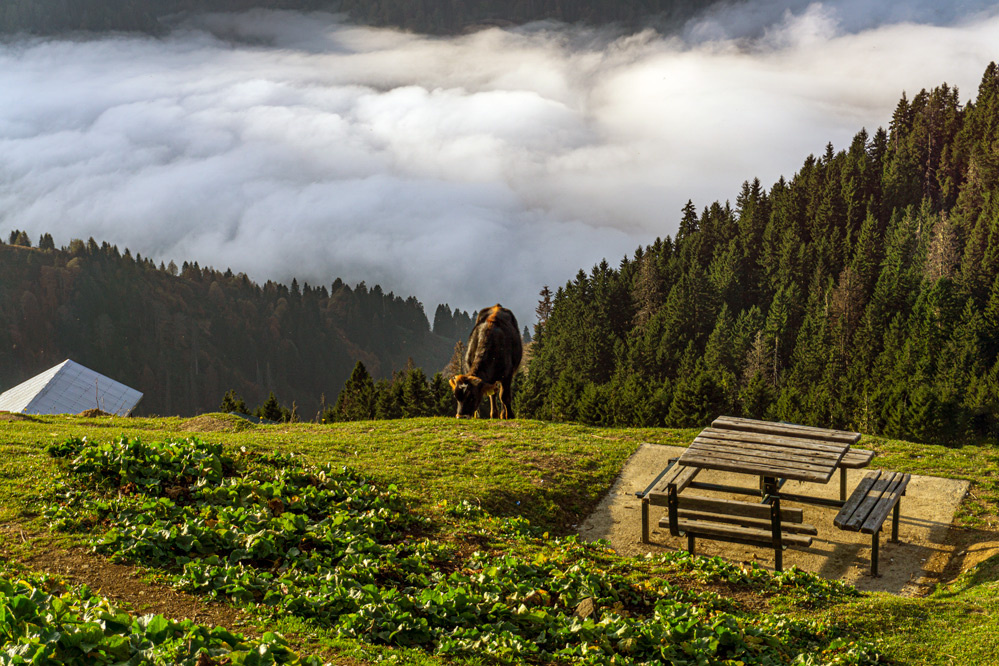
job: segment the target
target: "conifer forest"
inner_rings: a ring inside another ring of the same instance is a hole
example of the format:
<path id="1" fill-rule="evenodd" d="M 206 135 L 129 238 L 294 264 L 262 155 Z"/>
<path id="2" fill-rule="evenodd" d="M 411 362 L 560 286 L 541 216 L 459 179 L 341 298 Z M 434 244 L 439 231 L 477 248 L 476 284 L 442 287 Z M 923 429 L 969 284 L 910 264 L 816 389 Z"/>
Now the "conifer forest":
<path id="1" fill-rule="evenodd" d="M 849 429 L 919 441 L 952 444 L 996 439 L 999 429 L 999 66 L 989 64 L 973 101 L 962 103 L 957 90 L 945 84 L 899 100 L 887 129 L 858 132 L 848 147 L 807 157 L 797 173 L 768 187 L 756 180 L 745 183 L 733 202 L 685 206 L 677 233 L 636 250 L 614 267 L 606 261 L 578 274 L 541 303 L 530 363 L 518 404 L 519 416 L 607 425 L 701 426 L 721 413 Z"/>
<path id="2" fill-rule="evenodd" d="M 432 330 L 421 303 L 413 296 L 404 298 L 361 283 L 352 287 L 337 279 L 329 286 L 253 282 L 244 274 L 198 266 L 197 262 L 164 266 L 105 242 L 74 240 L 66 247 L 57 249 L 49 233 L 34 243 L 24 231 L 15 230 L 0 247 L 0 314 L 0 386 L 7 389 L 69 358 L 145 393 L 136 413 L 189 415 L 218 409 L 224 395 L 230 390 L 256 406 L 274 395 L 301 420 L 311 420 L 335 403 L 338 392 L 359 362 L 377 378 L 388 378 L 408 365 L 441 370 L 471 325 L 469 313 L 439 305 Z"/>

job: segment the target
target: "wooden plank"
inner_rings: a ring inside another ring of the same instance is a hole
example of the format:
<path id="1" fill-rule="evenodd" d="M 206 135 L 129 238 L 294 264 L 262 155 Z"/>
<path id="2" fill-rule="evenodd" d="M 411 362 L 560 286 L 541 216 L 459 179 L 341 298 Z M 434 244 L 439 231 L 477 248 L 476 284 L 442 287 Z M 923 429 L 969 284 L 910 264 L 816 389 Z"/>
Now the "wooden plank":
<path id="1" fill-rule="evenodd" d="M 678 517 L 693 520 L 710 521 L 742 525 L 759 529 L 771 530 L 771 521 L 767 519 L 759 519 L 684 509 L 679 509 Z M 782 532 L 817 535 L 817 528 L 813 525 L 801 523 L 783 522 L 781 527 Z M 660 527 L 668 527 L 668 518 L 663 517 L 660 521 Z"/>
<path id="2" fill-rule="evenodd" d="M 882 474 L 869 490 L 857 509 L 846 524 L 846 529 L 853 531 L 859 531 L 877 505 L 889 495 L 901 479 L 901 474 L 890 472 Z"/>
<path id="3" fill-rule="evenodd" d="M 677 492 L 681 492 L 686 489 L 696 476 L 699 471 L 697 468 L 687 467 L 676 465 L 673 470 L 659 481 L 654 487 L 651 492 L 660 493 L 665 493 L 667 486 L 671 483 L 675 483 L 677 487 Z"/>
<path id="4" fill-rule="evenodd" d="M 783 433 L 787 436 L 799 437 L 851 444 L 857 443 L 861 437 L 860 433 L 849 431 L 826 429 L 800 425 L 764 421 L 726 416 L 720 416 L 712 423 L 712 427 L 750 432 L 769 433 Z"/>
<path id="5" fill-rule="evenodd" d="M 830 470 L 836 470 L 835 465 L 818 465 L 798 460 L 786 460 L 777 452 L 767 453 L 760 451 L 743 452 L 729 447 L 717 448 L 702 446 L 691 446 L 687 451 L 684 462 L 698 458 L 710 458 L 714 460 L 724 460 L 746 466 L 765 465 L 786 470 L 789 474 L 813 472 L 817 474 L 831 474 Z"/>
<path id="6" fill-rule="evenodd" d="M 692 495 L 679 495 L 677 499 L 679 509 L 697 510 L 729 515 L 770 520 L 770 508 L 768 504 L 753 503 L 709 497 Z M 781 508 L 781 521 L 803 523 L 803 514 L 801 509 L 795 508 Z"/>
<path id="7" fill-rule="evenodd" d="M 851 445 L 844 443 L 826 442 L 767 434 L 727 431 L 722 429 L 706 428 L 699 433 L 695 440 L 717 440 L 733 442 L 743 445 L 757 444 L 787 449 L 794 453 L 805 453 L 817 455 L 824 455 L 839 460 L 849 449 Z"/>
<path id="8" fill-rule="evenodd" d="M 840 467 L 851 468 L 862 468 L 868 466 L 875 456 L 875 452 L 870 450 L 857 449 L 851 448 L 843 457 L 839 464 Z"/>
<path id="9" fill-rule="evenodd" d="M 887 493 L 883 495 L 880 502 L 876 504 L 867 517 L 860 529 L 861 533 L 872 534 L 878 531 L 881 527 L 888 515 L 904 493 L 911 476 L 907 474 L 896 473 L 896 477 Z"/>
<path id="10" fill-rule="evenodd" d="M 850 496 L 833 521 L 836 528 L 851 530 L 849 526 L 851 519 L 877 479 L 882 475 L 880 469 L 867 473 Z"/>
<path id="11" fill-rule="evenodd" d="M 815 457 L 805 453 L 797 453 L 778 448 L 759 445 L 750 445 L 740 446 L 736 443 L 724 442 L 713 443 L 698 439 L 687 448 L 697 453 L 725 454 L 773 460 L 779 459 L 781 463 L 796 467 L 808 467 L 820 470 L 824 470 L 831 466 L 835 467 L 838 463 L 838 459 L 827 454 L 823 457 Z M 724 457 L 732 457 L 728 455 Z"/>
<path id="12" fill-rule="evenodd" d="M 701 468 L 780 478 L 795 480 L 825 483 L 828 482 L 836 468 L 832 466 L 827 474 L 809 470 L 795 470 L 784 468 L 771 464 L 758 464 L 748 465 L 744 462 L 724 460 L 708 456 L 689 454 L 689 450 L 679 459 L 679 464 L 693 466 Z"/>
<path id="13" fill-rule="evenodd" d="M 741 542 L 748 542 L 769 547 L 773 547 L 772 533 L 770 529 L 764 530 L 697 521 L 687 520 L 678 520 L 678 528 L 683 532 L 708 538 L 737 539 Z M 812 540 L 810 536 L 795 534 L 781 534 L 782 546 L 794 546 L 807 547 L 811 545 Z"/>

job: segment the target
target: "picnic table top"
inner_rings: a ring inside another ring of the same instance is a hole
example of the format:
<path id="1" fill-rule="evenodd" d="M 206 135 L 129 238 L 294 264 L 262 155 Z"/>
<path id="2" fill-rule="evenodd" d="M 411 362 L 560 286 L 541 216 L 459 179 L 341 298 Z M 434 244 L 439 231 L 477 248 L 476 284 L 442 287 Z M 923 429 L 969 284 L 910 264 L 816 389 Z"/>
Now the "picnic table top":
<path id="1" fill-rule="evenodd" d="M 731 417 L 720 417 L 699 434 L 691 445 L 679 458 L 678 465 L 794 480 L 826 483 L 832 477 L 844 455 L 861 438 L 859 433 Z"/>

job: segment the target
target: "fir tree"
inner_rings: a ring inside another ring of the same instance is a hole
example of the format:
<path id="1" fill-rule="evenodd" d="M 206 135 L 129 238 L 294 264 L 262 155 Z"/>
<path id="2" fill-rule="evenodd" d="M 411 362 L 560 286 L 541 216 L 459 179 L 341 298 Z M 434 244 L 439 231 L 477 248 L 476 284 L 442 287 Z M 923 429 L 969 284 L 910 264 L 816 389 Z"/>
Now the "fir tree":
<path id="1" fill-rule="evenodd" d="M 225 395 L 220 406 L 219 410 L 224 413 L 230 413 L 249 414 L 249 410 L 244 400 L 238 395 L 234 389 L 230 389 Z"/>

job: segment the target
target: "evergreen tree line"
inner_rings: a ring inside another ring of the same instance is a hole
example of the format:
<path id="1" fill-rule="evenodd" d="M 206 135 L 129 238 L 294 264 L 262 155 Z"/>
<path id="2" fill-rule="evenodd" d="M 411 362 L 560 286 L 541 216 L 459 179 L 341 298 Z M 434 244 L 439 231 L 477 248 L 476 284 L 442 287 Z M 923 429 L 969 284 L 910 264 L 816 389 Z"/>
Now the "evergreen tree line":
<path id="1" fill-rule="evenodd" d="M 429 380 L 424 371 L 410 361 L 404 369 L 394 373 L 391 379 L 374 380 L 363 363 L 358 361 L 332 407 L 323 403 L 313 420 L 325 423 L 366 420 L 409 418 L 433 416 L 454 416 L 456 409 L 452 392 L 443 372 L 438 372 Z M 292 422 L 301 420 L 296 404 L 289 408 L 280 403 L 273 392 L 263 404 L 251 411 L 235 390 L 230 390 L 225 395 L 219 408 L 221 412 L 249 415 L 275 422 Z"/>
<path id="2" fill-rule="evenodd" d="M 442 337 L 453 340 L 465 340 L 469 335 L 474 323 L 474 319 L 468 312 L 455 309 L 453 312 L 448 304 L 442 304 L 437 306 L 433 322 L 433 333 Z"/>
<path id="3" fill-rule="evenodd" d="M 70 31 L 138 31 L 158 35 L 167 29 L 161 18 L 181 13 L 239 11 L 255 8 L 298 10 L 302 11 L 325 10 L 347 13 L 353 20 L 381 26 L 396 27 L 433 34 L 455 34 L 477 25 L 508 25 L 546 19 L 602 25 L 610 22 L 633 26 L 653 21 L 662 24 L 685 20 L 718 0 L 584 0 L 573 2 L 554 0 L 425 0 L 418 2 L 407 0 L 5 0 L 0 9 L 0 32 L 12 33 L 53 34 Z"/>
<path id="4" fill-rule="evenodd" d="M 258 405 L 272 392 L 292 401 L 303 415 L 315 414 L 322 407 L 324 394 L 333 399 L 359 359 L 375 377 L 388 377 L 410 359 L 419 367 L 444 368 L 457 341 L 466 338 L 468 331 L 444 337 L 432 333 L 422 305 L 414 296 L 404 298 L 361 283 L 351 288 L 338 278 L 329 286 L 251 282 L 245 274 L 200 267 L 197 262 L 164 265 L 109 244 L 77 240 L 57 250 L 50 234 L 42 234 L 35 247 L 25 231 L 13 230 L 6 244 L 0 239 L 0 335 L 0 389 L 5 390 L 69 358 L 145 393 L 136 413 L 189 415 L 217 410 L 219 397 L 228 387 Z"/>
<path id="5" fill-rule="evenodd" d="M 517 400 L 519 416 L 607 425 L 703 426 L 722 413 L 879 433 L 921 441 L 955 444 L 999 437 L 999 68 L 992 62 L 985 71 L 975 100 L 962 106 L 956 89 L 944 85 L 899 101 L 887 130 L 860 131 L 846 149 L 808 157 L 799 172 L 765 190 L 757 179 L 744 184 L 734 204 L 714 202 L 699 213 L 691 202 L 684 207 L 677 234 L 641 248 L 614 268 L 605 261 L 542 298 L 525 385 Z"/>

